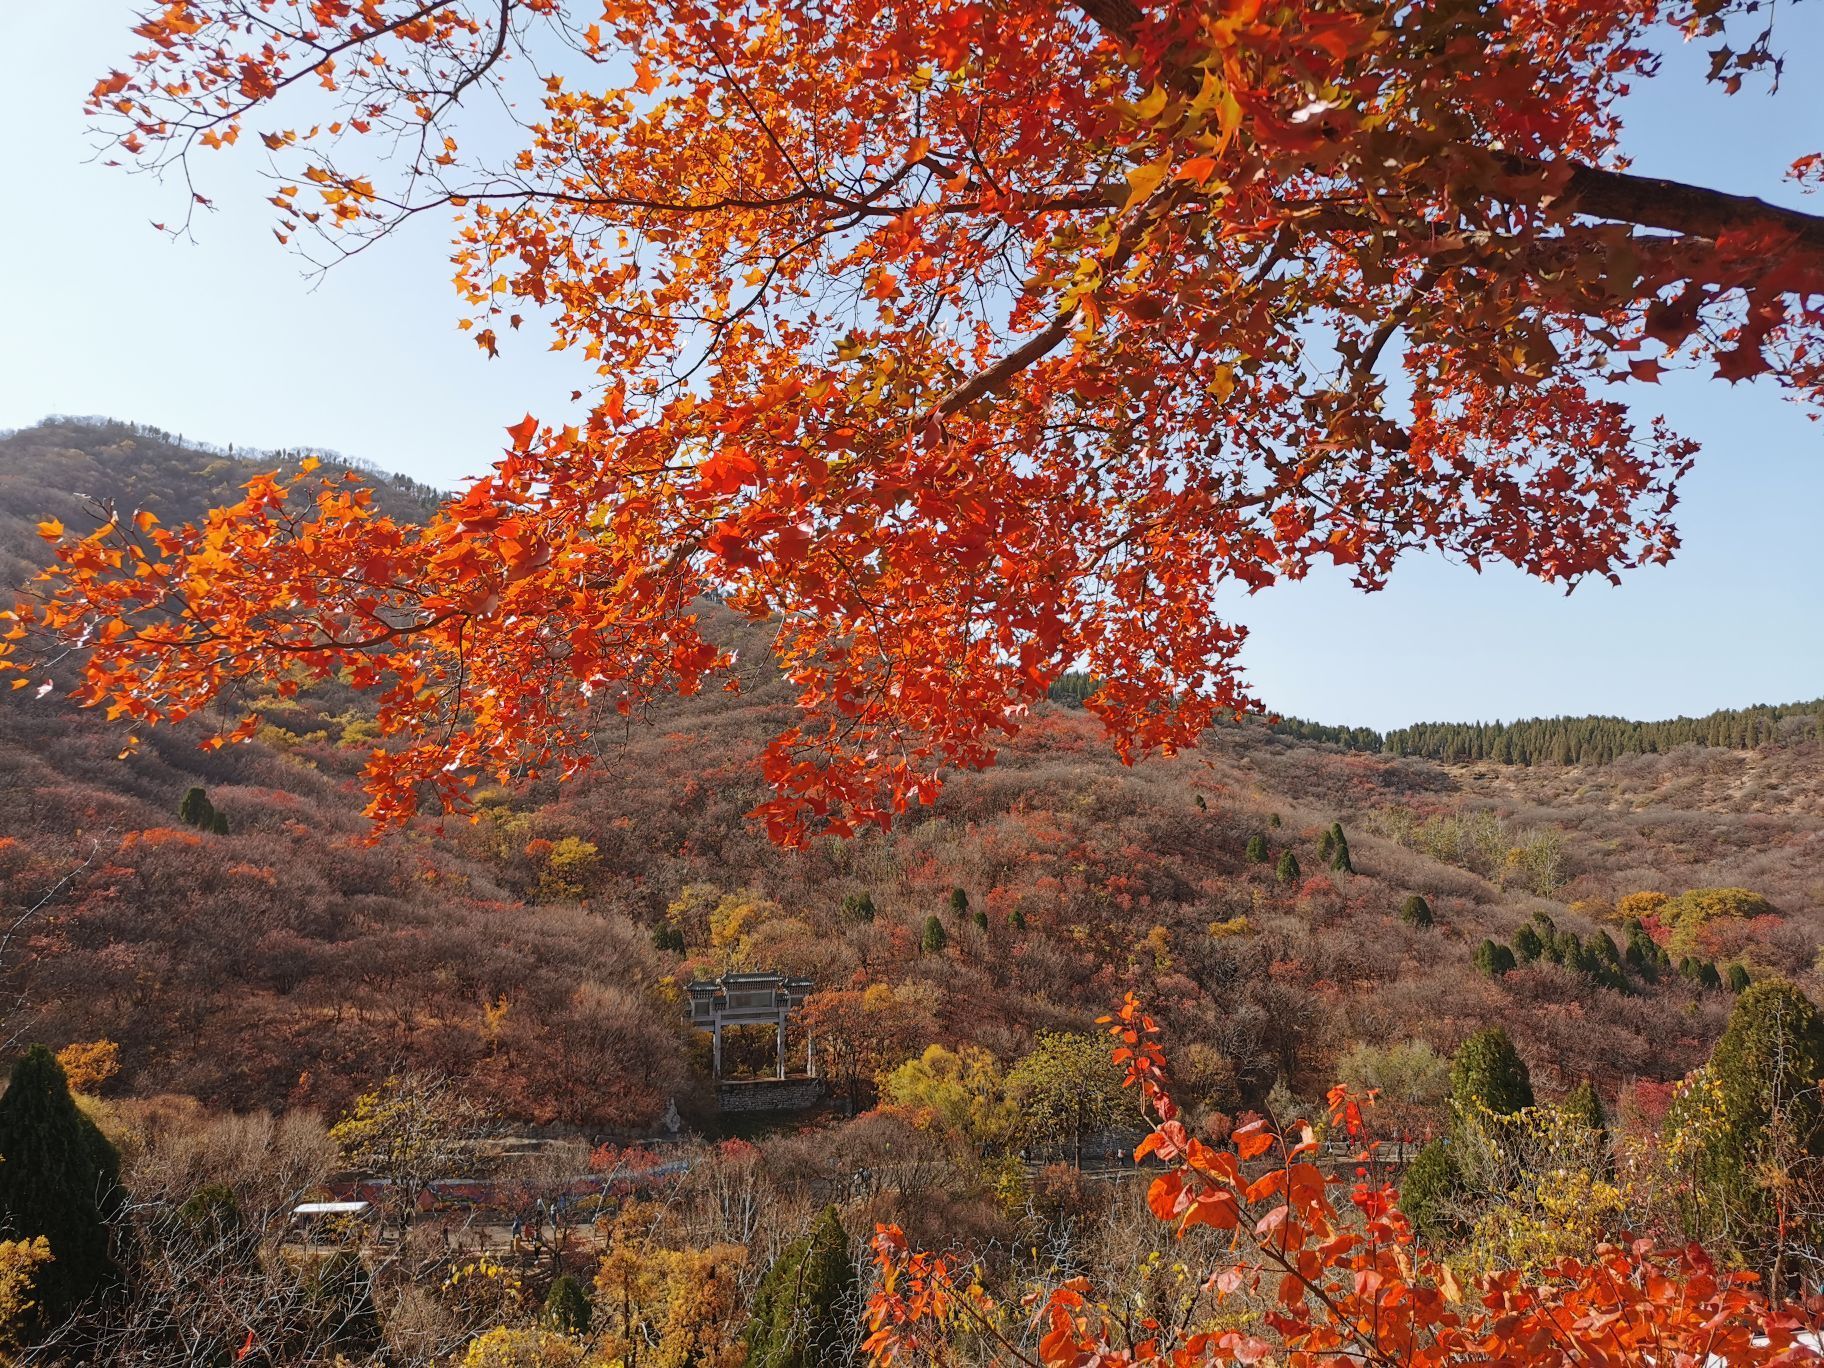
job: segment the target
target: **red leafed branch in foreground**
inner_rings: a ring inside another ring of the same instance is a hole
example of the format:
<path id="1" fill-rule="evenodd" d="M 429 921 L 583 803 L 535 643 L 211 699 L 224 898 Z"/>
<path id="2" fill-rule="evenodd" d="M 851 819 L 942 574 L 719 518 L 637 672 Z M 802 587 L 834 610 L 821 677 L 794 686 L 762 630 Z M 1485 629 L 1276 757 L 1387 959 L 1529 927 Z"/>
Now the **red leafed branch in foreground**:
<path id="1" fill-rule="evenodd" d="M 1113 1312 L 1084 1278 L 1068 1283 L 1032 1308 L 1032 1348 L 1023 1348 L 1004 1332 L 994 1303 L 952 1260 L 910 1249 L 897 1227 L 880 1227 L 874 1242 L 881 1280 L 870 1304 L 867 1350 L 875 1363 L 944 1361 L 946 1336 L 964 1334 L 992 1346 L 996 1363 L 1034 1368 L 1195 1368 L 1213 1364 L 1358 1365 L 1558 1364 L 1755 1365 L 1818 1362 L 1796 1337 L 1809 1327 L 1795 1311 L 1773 1307 L 1754 1289 L 1755 1275 L 1718 1269 L 1699 1248 L 1661 1250 L 1644 1241 L 1557 1264 L 1530 1278 L 1510 1271 L 1464 1281 L 1417 1242 L 1391 1188 L 1326 1175 L 1315 1162 L 1317 1146 L 1306 1126 L 1280 1137 L 1258 1121 L 1237 1129 L 1230 1147 L 1216 1148 L 1188 1135 L 1165 1088 L 1165 1061 L 1153 1024 L 1130 995 L 1111 1026 L 1121 1061 L 1154 1121 L 1135 1158 L 1160 1164 L 1147 1195 L 1152 1212 L 1181 1234 L 1201 1226 L 1228 1237 L 1227 1253 L 1210 1269 L 1206 1287 L 1219 1300 L 1253 1308 L 1240 1327 L 1199 1334 Z M 1332 1123 L 1356 1138 L 1363 1134 L 1361 1107 L 1340 1088 L 1331 1092 Z"/>
<path id="2" fill-rule="evenodd" d="M 425 213 L 453 222 L 459 322 L 490 356 L 528 327 L 578 363 L 575 421 L 517 420 L 496 470 L 419 527 L 380 517 L 349 490 L 255 487 L 202 524 L 153 534 L 120 509 L 69 542 L 0 654 L 40 688 L 58 658 L 79 664 L 78 698 L 147 724 L 193 713 L 242 681 L 285 686 L 339 672 L 379 692 L 383 744 L 368 776 L 375 818 L 398 822 L 424 801 L 459 806 L 471 781 L 581 764 L 603 716 L 718 672 L 691 607 L 705 592 L 778 630 L 775 652 L 803 707 L 764 754 L 769 830 L 788 843 L 878 823 L 933 795 L 945 767 L 984 765 L 1063 670 L 1083 668 L 1103 684 L 1090 700 L 1123 756 L 1189 745 L 1220 715 L 1250 706 L 1235 667 L 1243 633 L 1217 606 L 1328 564 L 1376 589 L 1410 551 L 1505 563 L 1566 586 L 1667 559 L 1679 543 L 1671 514 L 1693 444 L 1622 403 L 1670 369 L 1762 385 L 1810 405 L 1824 397 L 1824 214 L 1628 171 L 1619 96 L 1661 75 L 1656 52 L 1701 37 L 1724 90 L 1778 69 L 1771 10 L 1751 0 L 995 0 L 827 0 L 817 5 L 640 0 L 169 0 L 143 15 L 133 56 L 94 85 L 88 107 L 113 158 L 180 172 L 192 215 L 201 151 L 260 143 L 276 174 L 275 233 L 321 263 L 374 248 Z M 1815 183 L 1813 157 L 1763 174 Z"/>

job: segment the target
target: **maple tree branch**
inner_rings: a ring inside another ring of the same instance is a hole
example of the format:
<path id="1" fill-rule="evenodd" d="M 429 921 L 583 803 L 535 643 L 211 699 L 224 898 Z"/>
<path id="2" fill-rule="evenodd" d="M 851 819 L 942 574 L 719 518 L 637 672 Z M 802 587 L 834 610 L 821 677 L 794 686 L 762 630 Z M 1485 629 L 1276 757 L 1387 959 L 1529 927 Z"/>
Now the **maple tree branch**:
<path id="1" fill-rule="evenodd" d="M 1447 149 L 1471 156 L 1493 156 L 1498 166 L 1510 176 L 1521 178 L 1552 177 L 1568 167 L 1568 178 L 1560 199 L 1565 206 L 1580 214 L 1712 240 L 1733 229 L 1772 230 L 1792 235 L 1796 247 L 1824 258 L 1824 216 L 1781 206 L 1760 199 L 1667 179 L 1637 175 L 1564 158 L 1547 161 L 1510 153 L 1491 152 L 1458 144 L 1435 149 L 1412 141 L 1416 158 L 1425 159 Z M 1118 42 L 1131 44 L 1145 16 L 1135 0 L 1072 0 L 1081 11 Z M 1187 70 L 1182 80 L 1194 79 Z"/>

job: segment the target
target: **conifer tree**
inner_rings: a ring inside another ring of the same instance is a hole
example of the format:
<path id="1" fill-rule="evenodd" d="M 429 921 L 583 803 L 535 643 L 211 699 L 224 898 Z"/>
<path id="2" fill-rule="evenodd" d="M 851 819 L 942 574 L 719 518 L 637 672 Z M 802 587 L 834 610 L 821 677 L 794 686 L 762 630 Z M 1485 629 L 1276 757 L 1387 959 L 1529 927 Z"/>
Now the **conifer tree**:
<path id="1" fill-rule="evenodd" d="M 1530 923 L 1522 925 L 1514 935 L 1512 943 L 1514 953 L 1519 961 L 1529 963 L 1537 961 L 1543 953 L 1545 948 L 1542 939 L 1535 928 Z"/>
<path id="2" fill-rule="evenodd" d="M 592 1320 L 592 1305 L 583 1287 L 575 1277 L 565 1272 L 551 1283 L 543 1308 L 542 1318 L 548 1328 L 567 1334 L 588 1335 Z"/>
<path id="3" fill-rule="evenodd" d="M 1026 926 L 1026 919 L 1022 910 L 1016 908 L 1008 915 L 1008 926 L 1015 931 L 1023 931 Z"/>
<path id="4" fill-rule="evenodd" d="M 1329 860 L 1332 869 L 1344 873 L 1355 873 L 1346 837 L 1339 822 L 1334 823 L 1330 831 L 1331 849 Z"/>
<path id="5" fill-rule="evenodd" d="M 1460 1223 L 1452 1211 L 1461 1193 L 1462 1179 L 1447 1139 L 1441 1137 L 1431 1141 L 1419 1151 L 1401 1179 L 1399 1190 L 1399 1207 L 1420 1234 L 1431 1240 L 1445 1239 L 1455 1232 Z"/>
<path id="6" fill-rule="evenodd" d="M 1493 1026 L 1468 1038 L 1453 1057 L 1451 1069 L 1451 1098 L 1453 1109 L 1460 1118 L 1472 1118 L 1483 1111 L 1507 1116 L 1535 1105 L 1528 1069 L 1503 1028 Z"/>
<path id="7" fill-rule="evenodd" d="M 1282 855 L 1276 867 L 1276 879 L 1282 884 L 1290 884 L 1296 881 L 1300 876 L 1300 866 L 1293 851 L 1287 849 Z"/>
<path id="8" fill-rule="evenodd" d="M 859 1293 L 859 1278 L 845 1233 L 833 1206 L 826 1208 L 812 1230 L 784 1248 L 766 1274 L 754 1296 L 752 1316 L 745 1336 L 748 1350 L 746 1368 L 843 1368 L 853 1360 L 852 1329 Z"/>
<path id="9" fill-rule="evenodd" d="M 1260 864 L 1268 863 L 1270 857 L 1267 842 L 1263 836 L 1257 835 L 1249 840 L 1246 849 L 1246 857 L 1251 863 Z"/>
<path id="10" fill-rule="evenodd" d="M 984 932 L 988 931 L 989 927 L 989 919 L 985 910 L 978 908 L 973 915 L 973 920 L 978 929 Z"/>
<path id="11" fill-rule="evenodd" d="M 872 922 L 876 915 L 876 909 L 870 892 L 865 891 L 845 897 L 841 908 L 845 917 L 849 921 L 860 923 Z"/>
<path id="12" fill-rule="evenodd" d="M 1751 985 L 1735 1001 L 1726 1027 L 1707 1064 L 1693 1074 L 1676 1097 L 1664 1123 L 1668 1139 L 1689 1166 L 1680 1206 L 1687 1226 L 1708 1241 L 1732 1247 L 1780 1288 L 1789 1276 L 1788 1251 L 1796 1244 L 1815 1245 L 1823 1236 L 1815 1206 L 1801 1198 L 1790 1177 L 1824 1158 L 1824 1101 L 1820 1100 L 1819 1080 L 1824 1078 L 1824 1016 L 1803 992 L 1784 980 L 1768 979 Z"/>
<path id="13" fill-rule="evenodd" d="M 931 915 L 924 925 L 921 941 L 921 952 L 927 954 L 941 954 L 948 945 L 948 936 L 942 923 L 936 915 Z"/>
<path id="14" fill-rule="evenodd" d="M 226 813 L 218 809 L 212 812 L 209 829 L 216 835 L 226 836 L 230 833 Z"/>
<path id="15" fill-rule="evenodd" d="M 1495 942 L 1491 939 L 1484 939 L 1478 946 L 1473 960 L 1478 971 L 1491 978 L 1498 978 L 1513 970 L 1517 965 L 1512 951 L 1505 945 Z"/>
<path id="16" fill-rule="evenodd" d="M 119 1275 L 110 1253 L 108 1221 L 120 1211 L 119 1158 L 113 1146 L 73 1102 L 63 1069 L 49 1049 L 37 1044 L 15 1064 L 5 1095 L 0 1097 L 0 1223 L 9 1239 L 46 1238 L 53 1258 L 35 1274 L 33 1329 L 40 1332 L 61 1323 L 83 1302 L 114 1284 Z"/>
<path id="17" fill-rule="evenodd" d="M 1319 841 L 1318 851 L 1320 860 L 1326 863 L 1330 863 L 1335 851 L 1335 835 L 1337 828 L 1334 824 L 1331 829 L 1326 829 Z"/>
<path id="18" fill-rule="evenodd" d="M 1413 894 L 1405 900 L 1400 913 L 1401 920 L 1410 926 L 1422 929 L 1434 926 L 1434 915 L 1426 899 L 1421 895 Z"/>
<path id="19" fill-rule="evenodd" d="M 960 887 L 953 887 L 949 893 L 948 904 L 951 913 L 960 918 L 969 911 L 969 900 L 966 891 Z"/>
<path id="20" fill-rule="evenodd" d="M 1726 984 L 1730 992 L 1738 995 L 1747 990 L 1751 983 L 1751 979 L 1748 971 L 1745 966 L 1738 962 L 1730 965 L 1726 977 Z"/>
<path id="21" fill-rule="evenodd" d="M 215 814 L 205 790 L 198 786 L 188 789 L 180 803 L 178 813 L 180 820 L 193 827 L 206 830 L 212 828 Z"/>
<path id="22" fill-rule="evenodd" d="M 1606 1137 L 1607 1131 L 1606 1112 L 1591 1081 L 1586 1076 L 1565 1098 L 1561 1105 L 1566 1113 L 1596 1133 Z"/>

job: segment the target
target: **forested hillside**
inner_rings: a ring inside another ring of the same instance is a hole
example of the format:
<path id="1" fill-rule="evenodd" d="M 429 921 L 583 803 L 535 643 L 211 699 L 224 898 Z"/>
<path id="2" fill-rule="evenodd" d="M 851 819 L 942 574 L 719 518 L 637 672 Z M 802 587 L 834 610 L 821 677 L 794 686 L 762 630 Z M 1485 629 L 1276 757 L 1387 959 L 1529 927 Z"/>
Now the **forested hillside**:
<path id="1" fill-rule="evenodd" d="M 243 700 L 266 718 L 254 744 L 203 753 L 203 724 L 152 733 L 123 761 L 119 731 L 29 690 L 0 706 L 6 898 L 21 911 L 56 889 L 6 970 L 26 1001 L 11 1028 L 58 1043 L 106 1036 L 122 1043 L 123 1088 L 182 1092 L 240 1107 L 305 1101 L 331 1109 L 403 1058 L 431 1063 L 520 1120 L 641 1130 L 677 1095 L 702 1102 L 699 1044 L 680 1025 L 676 983 L 730 965 L 783 968 L 815 979 L 819 1046 L 843 1093 L 865 1100 L 877 1074 L 933 1042 L 978 1045 L 1013 1060 L 1047 1029 L 1078 1028 L 1130 988 L 1151 1000 L 1192 1061 L 1200 1101 L 1233 1112 L 1279 1089 L 1315 1096 L 1353 1051 L 1418 1040 L 1443 1053 L 1483 1024 L 1508 1023 L 1544 1078 L 1566 1087 L 1587 1076 L 1612 1095 L 1635 1080 L 1675 1078 L 1706 1052 L 1730 1000 L 1702 982 L 1555 946 L 1497 977 L 1475 971 L 1483 941 L 1506 945 L 1539 914 L 1591 947 L 1629 943 L 1618 903 L 1631 894 L 1747 886 L 1766 908 L 1692 931 L 1678 952 L 1716 967 L 1809 976 L 1824 912 L 1824 746 L 1789 727 L 1779 747 L 1637 757 L 1568 792 L 1541 788 L 1551 771 L 1517 771 L 1497 788 L 1410 756 L 1343 753 L 1248 726 L 1218 729 L 1202 752 L 1124 769 L 1087 713 L 1061 706 L 1036 720 L 991 771 L 964 777 L 892 832 L 782 854 L 744 816 L 761 796 L 751 763 L 790 705 L 766 661 L 766 631 L 703 606 L 743 663 L 739 693 L 710 692 L 601 729 L 596 768 L 569 786 L 483 793 L 481 820 L 368 843 L 353 779 L 376 737 L 361 697 L 337 688 Z M 38 516 L 78 516 L 69 484 L 180 519 L 252 468 L 126 427 L 57 424 L 5 439 L 0 533 L 17 560 L 30 559 Z M 226 836 L 183 825 L 178 805 L 195 785 L 226 818 Z M 1732 787 L 1727 816 L 1707 800 L 1719 782 Z"/>

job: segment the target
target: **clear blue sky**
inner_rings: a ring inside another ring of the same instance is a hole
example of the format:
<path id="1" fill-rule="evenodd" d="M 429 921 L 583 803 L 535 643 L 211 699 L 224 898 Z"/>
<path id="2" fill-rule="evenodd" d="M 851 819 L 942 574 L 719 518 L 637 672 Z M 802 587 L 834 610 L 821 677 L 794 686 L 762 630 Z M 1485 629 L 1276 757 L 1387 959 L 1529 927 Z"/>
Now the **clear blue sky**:
<path id="1" fill-rule="evenodd" d="M 85 163 L 81 96 L 129 47 L 130 4 L 117 0 L 67 0 L 57 5 L 0 5 L 0 159 L 9 205 L 0 219 L 0 259 L 10 263 L 7 318 L 0 336 L 0 426 L 25 426 L 52 412 L 114 414 L 226 445 L 323 445 L 446 487 L 486 466 L 523 412 L 556 417 L 580 376 L 529 332 L 491 363 L 457 330 L 441 225 L 421 220 L 410 238 L 342 265 L 314 286 L 273 239 L 254 156 L 210 156 L 206 189 L 223 208 L 198 222 L 199 244 L 171 243 L 147 226 L 177 209 L 171 187 Z M 1508 571 L 1473 572 L 1430 557 L 1406 561 L 1388 591 L 1365 597 L 1332 574 L 1232 605 L 1253 632 L 1243 663 L 1270 707 L 1308 717 L 1389 727 L 1415 721 L 1594 711 L 1646 717 L 1824 695 L 1824 582 L 1818 545 L 1824 508 L 1824 430 L 1763 385 L 1732 387 L 1680 379 L 1641 396 L 1705 446 L 1683 493 L 1684 552 L 1672 567 L 1640 572 L 1619 589 L 1589 584 L 1571 596 Z M 1824 147 L 1824 6 L 1782 11 L 1788 66 L 1781 98 L 1748 91 L 1730 100 L 1701 87 L 1702 51 L 1673 52 L 1664 76 L 1632 100 L 1629 144 L 1637 170 L 1800 203 L 1778 174 L 1797 155 Z"/>

